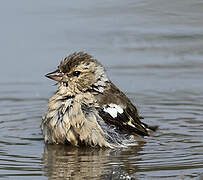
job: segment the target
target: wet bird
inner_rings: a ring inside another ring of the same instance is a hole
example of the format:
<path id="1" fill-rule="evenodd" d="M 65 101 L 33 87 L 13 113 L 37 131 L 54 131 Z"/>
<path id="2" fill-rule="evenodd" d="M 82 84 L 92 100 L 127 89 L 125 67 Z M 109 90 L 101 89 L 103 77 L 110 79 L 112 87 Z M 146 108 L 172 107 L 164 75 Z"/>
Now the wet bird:
<path id="1" fill-rule="evenodd" d="M 150 130 L 154 131 L 157 127 L 148 126 L 148 125 L 142 122 L 137 110 L 126 95 L 117 88 L 108 78 L 104 68 L 96 59 L 84 52 L 78 52 L 70 55 L 63 60 L 58 67 L 57 70 L 46 75 L 50 79 L 57 81 L 58 87 L 57 91 L 49 100 L 47 112 L 42 119 L 41 127 L 45 142 L 52 144 L 71 144 L 75 146 L 79 146 L 84 145 L 96 147 L 108 147 L 112 148 L 120 146 L 126 146 L 135 142 L 135 136 L 149 136 Z"/>

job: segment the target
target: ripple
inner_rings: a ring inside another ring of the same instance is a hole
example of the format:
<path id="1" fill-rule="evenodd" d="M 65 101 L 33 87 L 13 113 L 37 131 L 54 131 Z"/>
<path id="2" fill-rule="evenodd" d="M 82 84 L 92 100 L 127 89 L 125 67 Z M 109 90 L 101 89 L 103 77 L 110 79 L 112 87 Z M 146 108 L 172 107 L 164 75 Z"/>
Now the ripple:
<path id="1" fill-rule="evenodd" d="M 161 0 L 145 1 L 141 0 L 129 1 L 96 1 L 89 2 L 64 1 L 60 4 L 56 1 L 47 2 L 35 1 L 31 4 L 23 0 L 22 5 L 17 2 L 10 3 L 4 0 L 0 13 L 5 25 L 0 28 L 1 39 L 0 44 L 4 48 L 1 53 L 0 112 L 0 178 L 17 179 L 105 179 L 195 179 L 202 176 L 203 168 L 203 94 L 203 70 L 202 56 L 203 58 L 202 8 L 203 3 L 197 0 L 176 0 L 165 1 Z M 65 53 L 79 50 L 77 49 L 89 51 L 105 65 L 111 78 L 131 99 L 137 106 L 146 123 L 159 126 L 158 131 L 145 138 L 138 138 L 138 145 L 127 148 L 114 149 L 76 148 L 68 146 L 46 145 L 44 144 L 40 128 L 41 118 L 46 109 L 48 99 L 57 87 L 50 87 L 50 82 L 43 79 L 43 74 L 53 68 Z"/>

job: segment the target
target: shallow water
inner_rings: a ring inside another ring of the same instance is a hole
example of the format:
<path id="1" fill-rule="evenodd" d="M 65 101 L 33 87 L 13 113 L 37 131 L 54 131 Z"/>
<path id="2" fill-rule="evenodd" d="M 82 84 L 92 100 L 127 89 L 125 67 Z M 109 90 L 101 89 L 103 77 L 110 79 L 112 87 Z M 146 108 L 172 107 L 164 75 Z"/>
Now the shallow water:
<path id="1" fill-rule="evenodd" d="M 4 0 L 0 2 L 0 19 L 1 23 L 0 34 L 0 63 L 0 174 L 0 178 L 5 179 L 112 179 L 197 179 L 203 174 L 203 51 L 203 10 L 203 2 L 198 0 L 168 0 L 164 1 L 160 0 L 92 1 L 39 1 L 22 0 L 17 2 Z M 159 130 L 150 137 L 141 140 L 137 146 L 114 150 L 107 149 L 75 148 L 67 146 L 44 145 L 40 129 L 41 117 L 45 112 L 48 99 L 56 89 L 52 81 L 45 79 L 43 75 L 53 70 L 66 55 L 79 50 L 84 50 L 95 56 L 106 68 L 109 75 L 114 83 L 124 91 L 138 107 L 141 115 L 145 117 L 144 121 L 150 124 L 160 126 Z"/>

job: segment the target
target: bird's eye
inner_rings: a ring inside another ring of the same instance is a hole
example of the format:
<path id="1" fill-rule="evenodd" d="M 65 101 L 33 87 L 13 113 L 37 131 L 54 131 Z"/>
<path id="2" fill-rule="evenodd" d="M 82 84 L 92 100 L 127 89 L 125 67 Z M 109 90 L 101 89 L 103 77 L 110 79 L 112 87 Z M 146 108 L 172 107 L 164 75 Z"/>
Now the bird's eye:
<path id="1" fill-rule="evenodd" d="M 77 76 L 78 77 L 79 76 L 81 72 L 79 71 L 74 71 L 73 74 L 73 76 Z"/>

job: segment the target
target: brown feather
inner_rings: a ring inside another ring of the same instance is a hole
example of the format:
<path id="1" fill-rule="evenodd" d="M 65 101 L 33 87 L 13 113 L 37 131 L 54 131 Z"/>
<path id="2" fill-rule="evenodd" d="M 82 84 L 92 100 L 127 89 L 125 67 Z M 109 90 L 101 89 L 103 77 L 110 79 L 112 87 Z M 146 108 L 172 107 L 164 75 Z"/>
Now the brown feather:
<path id="1" fill-rule="evenodd" d="M 130 101 L 126 95 L 117 88 L 114 84 L 110 82 L 105 89 L 104 93 L 95 95 L 95 99 L 96 98 L 99 105 L 99 113 L 103 120 L 109 123 L 112 123 L 122 129 L 124 129 L 129 133 L 133 133 L 138 134 L 144 136 L 148 136 L 148 133 L 145 127 L 140 120 L 137 109 L 136 108 Z M 121 114 L 118 113 L 118 116 L 115 118 L 111 117 L 108 113 L 104 112 L 102 108 L 100 108 L 104 106 L 109 104 L 116 104 L 122 107 L 124 112 Z"/>
<path id="2" fill-rule="evenodd" d="M 108 78 L 102 65 L 91 56 L 83 52 L 74 53 L 63 60 L 56 71 L 48 74 L 47 77 L 57 81 L 59 87 L 57 92 L 50 98 L 47 111 L 42 120 L 41 128 L 44 136 L 45 142 L 49 143 L 60 144 L 70 143 L 73 145 L 78 146 L 82 144 L 93 146 L 108 147 L 114 147 L 118 145 L 123 145 L 126 141 L 131 143 L 133 135 L 137 135 L 148 136 L 148 129 L 156 129 L 141 122 L 137 109 L 131 102 L 126 95 L 117 88 Z M 115 105 L 118 107 L 118 111 L 114 108 L 112 111 L 116 113 L 116 115 L 109 114 L 105 107 L 110 107 L 110 105 Z"/>

